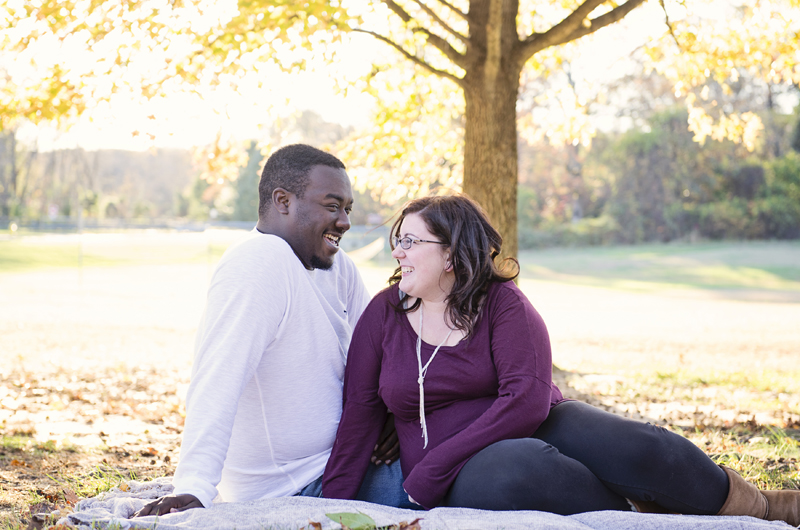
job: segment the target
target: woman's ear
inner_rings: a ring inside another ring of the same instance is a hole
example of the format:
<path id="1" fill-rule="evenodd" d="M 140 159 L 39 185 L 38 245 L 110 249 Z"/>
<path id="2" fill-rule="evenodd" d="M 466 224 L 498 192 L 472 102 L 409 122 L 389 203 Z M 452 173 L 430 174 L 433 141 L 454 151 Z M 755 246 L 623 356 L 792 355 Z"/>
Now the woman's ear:
<path id="1" fill-rule="evenodd" d="M 449 253 L 447 253 L 445 257 L 445 264 L 444 262 L 445 267 L 444 271 L 448 272 L 452 271 L 453 267 L 451 257 Z"/>

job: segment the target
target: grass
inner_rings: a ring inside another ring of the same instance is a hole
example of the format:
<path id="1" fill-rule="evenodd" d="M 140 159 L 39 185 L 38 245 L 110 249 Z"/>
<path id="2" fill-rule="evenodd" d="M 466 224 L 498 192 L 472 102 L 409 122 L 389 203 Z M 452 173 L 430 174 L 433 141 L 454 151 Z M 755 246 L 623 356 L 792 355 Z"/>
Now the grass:
<path id="1" fill-rule="evenodd" d="M 737 471 L 746 479 L 762 489 L 800 489 L 800 473 L 798 469 L 800 458 L 800 442 L 781 429 L 770 428 L 758 434 L 745 430 L 738 430 L 702 432 L 688 435 L 690 439 L 711 453 L 711 457 L 717 464 L 729 467 Z M 715 448 L 721 452 L 714 453 Z"/>
<path id="2" fill-rule="evenodd" d="M 38 441 L 26 434 L 15 434 L 11 435 L 0 435 L 0 453 L 10 452 L 14 453 L 21 452 L 28 452 L 38 456 L 44 453 L 54 453 L 60 451 L 69 451 L 73 452 L 77 449 L 71 445 L 57 444 L 54 440 Z"/>
<path id="3" fill-rule="evenodd" d="M 81 262 L 80 248 L 77 243 L 48 244 L 32 245 L 20 240 L 12 240 L 8 241 L 0 241 L 0 272 L 14 272 L 42 268 L 46 267 L 51 268 L 78 267 Z M 118 265 L 124 261 L 92 255 L 82 255 L 82 266 Z"/>
<path id="4" fill-rule="evenodd" d="M 143 232 L 100 234 L 37 235 L 0 239 L 0 273 L 24 271 L 47 268 L 71 268 L 105 266 L 126 266 L 146 264 L 160 264 L 216 262 L 233 240 L 242 235 L 242 231 L 209 231 L 209 233 L 179 233 L 163 232 L 155 233 Z"/>
<path id="5" fill-rule="evenodd" d="M 699 244 L 653 244 L 634 246 L 559 248 L 520 252 L 521 278 L 535 279 L 636 291 L 648 291 L 673 288 L 778 290 L 800 292 L 800 242 L 711 242 Z M 228 246 L 246 232 L 238 230 L 210 230 L 203 233 L 186 233 L 162 231 L 133 231 L 122 233 L 47 235 L 34 235 L 0 239 L 0 273 L 47 267 L 51 268 L 103 266 L 169 263 L 216 262 Z M 393 264 L 385 261 L 373 265 L 388 270 Z"/>
<path id="6" fill-rule="evenodd" d="M 779 290 L 800 292 L 800 242 L 716 242 L 692 245 L 656 244 L 629 246 L 553 249 L 521 252 L 519 257 L 524 278 L 551 280 L 567 283 L 631 290 L 650 291 L 668 288 L 737 289 Z"/>
<path id="7" fill-rule="evenodd" d="M 90 498 L 119 486 L 124 482 L 131 480 L 137 480 L 137 476 L 135 472 L 131 471 L 124 473 L 119 470 L 107 465 L 97 465 L 93 470 L 80 476 L 74 475 L 65 475 L 56 477 L 48 475 L 53 481 L 59 484 L 62 488 L 71 490 L 81 498 Z"/>
<path id="8" fill-rule="evenodd" d="M 13 491 L 0 485 L 0 495 L 3 505 L 10 501 L 23 508 L 6 515 L 4 519 L 0 519 L 0 529 L 27 529 L 34 518 L 41 527 L 47 528 L 56 523 L 58 515 L 33 517 L 38 513 L 48 513 L 57 508 L 62 513 L 71 511 L 78 499 L 93 497 L 119 486 L 129 480 L 138 480 L 137 474 L 131 470 L 121 470 L 103 462 L 88 468 L 80 462 L 90 455 L 85 450 L 74 446 L 57 444 L 53 441 L 39 442 L 29 435 L 12 435 L 0 436 L 0 463 L 4 470 L 16 469 L 17 480 L 29 480 L 34 477 L 23 494 L 25 498 L 19 499 L 20 491 Z M 14 493 L 17 498 L 9 498 Z"/>

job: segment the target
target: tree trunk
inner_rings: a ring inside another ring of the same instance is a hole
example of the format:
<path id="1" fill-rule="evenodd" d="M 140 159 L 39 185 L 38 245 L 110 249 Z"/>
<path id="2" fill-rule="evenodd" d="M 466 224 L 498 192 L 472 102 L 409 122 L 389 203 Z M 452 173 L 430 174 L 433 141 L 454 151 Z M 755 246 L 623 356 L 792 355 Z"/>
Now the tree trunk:
<path id="1" fill-rule="evenodd" d="M 494 85 L 487 88 L 482 74 L 478 74 L 474 82 L 465 77 L 465 130 L 463 191 L 479 203 L 487 213 L 494 227 L 498 229 L 503 239 L 502 257 L 516 257 L 518 251 L 517 202 L 518 167 L 517 152 L 516 103 L 519 84 L 519 72 L 515 68 L 510 72 L 500 72 Z"/>

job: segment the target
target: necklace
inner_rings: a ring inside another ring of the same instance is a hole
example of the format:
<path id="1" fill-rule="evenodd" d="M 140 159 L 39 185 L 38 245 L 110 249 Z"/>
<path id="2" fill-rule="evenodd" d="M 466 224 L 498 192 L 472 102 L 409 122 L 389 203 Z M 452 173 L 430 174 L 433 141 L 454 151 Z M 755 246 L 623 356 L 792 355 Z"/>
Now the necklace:
<path id="1" fill-rule="evenodd" d="M 427 448 L 428 440 L 427 427 L 426 425 L 424 399 L 424 381 L 428 368 L 441 347 L 449 338 L 453 331 L 452 327 L 442 342 L 435 348 L 433 353 L 425 365 L 422 365 L 421 356 L 421 345 L 422 341 L 421 337 L 423 332 L 423 306 L 420 302 L 419 312 L 420 310 L 419 332 L 416 345 L 416 354 L 418 363 L 419 407 L 420 421 L 424 442 L 423 449 Z"/>

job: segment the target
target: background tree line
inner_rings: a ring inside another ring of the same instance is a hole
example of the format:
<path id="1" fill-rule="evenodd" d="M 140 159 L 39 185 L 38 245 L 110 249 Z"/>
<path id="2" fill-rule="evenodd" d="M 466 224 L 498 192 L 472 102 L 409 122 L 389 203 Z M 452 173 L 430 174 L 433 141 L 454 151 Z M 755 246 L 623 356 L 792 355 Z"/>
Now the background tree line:
<path id="1" fill-rule="evenodd" d="M 635 243 L 684 239 L 794 239 L 800 237 L 800 122 L 797 115 L 770 114 L 761 144 L 756 152 L 750 153 L 741 145 L 729 141 L 697 143 L 686 126 L 687 109 L 679 107 L 653 114 L 645 127 L 618 133 L 599 133 L 591 147 L 576 158 L 568 153 L 576 149 L 570 145 L 558 148 L 545 144 L 522 146 L 520 159 L 521 177 L 519 194 L 520 244 L 522 248 L 569 244 Z"/>
<path id="2" fill-rule="evenodd" d="M 561 245 L 586 245 L 703 239 L 800 239 L 800 115 L 764 110 L 761 118 L 767 125 L 755 152 L 729 140 L 698 143 L 687 128 L 687 110 L 678 104 L 665 111 L 638 112 L 640 125 L 621 132 L 599 132 L 589 148 L 569 143 L 555 145 L 546 138 L 533 142 L 519 141 L 520 182 L 518 204 L 520 248 Z M 217 179 L 193 160 L 192 152 L 180 150 L 154 150 L 147 152 L 62 150 L 43 153 L 26 151 L 17 144 L 15 158 L 8 155 L 14 138 L 6 135 L 0 139 L 0 184 L 2 191 L 1 216 L 22 221 L 77 217 L 76 206 L 80 204 L 83 217 L 105 220 L 150 220 L 172 218 L 199 221 L 256 221 L 257 187 L 264 156 L 254 141 L 250 143 L 233 179 Z M 351 132 L 337 124 L 327 123 L 314 113 L 306 110 L 275 130 L 274 134 L 332 146 L 346 140 Z M 357 190 L 353 224 L 367 224 L 369 214 L 385 218 L 398 209 L 402 201 L 379 202 L 380 195 Z"/>

